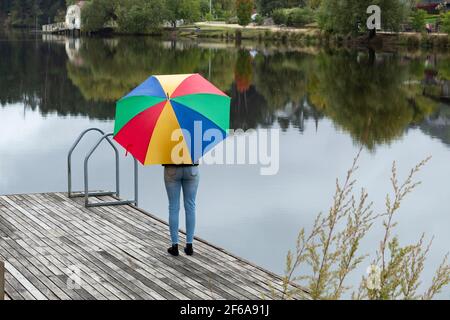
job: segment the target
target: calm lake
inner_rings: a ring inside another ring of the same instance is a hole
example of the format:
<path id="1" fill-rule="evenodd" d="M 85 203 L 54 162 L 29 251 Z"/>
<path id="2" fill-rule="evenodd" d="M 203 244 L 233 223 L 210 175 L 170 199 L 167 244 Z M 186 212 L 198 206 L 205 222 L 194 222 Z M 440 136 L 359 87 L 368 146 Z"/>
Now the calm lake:
<path id="1" fill-rule="evenodd" d="M 377 212 L 383 212 L 385 195 L 393 192 L 389 181 L 392 162 L 397 161 L 400 177 L 404 177 L 411 167 L 428 156 L 433 158 L 417 177 L 424 183 L 405 200 L 397 216 L 399 224 L 396 230 L 402 244 L 416 242 L 424 231 L 428 239 L 435 237 L 426 268 L 424 285 L 429 285 L 433 272 L 450 246 L 450 54 L 427 52 L 376 52 L 298 48 L 250 43 L 237 47 L 232 43 L 183 41 L 173 42 L 141 37 L 72 40 L 51 36 L 0 33 L 0 194 L 63 191 L 67 188 L 66 157 L 71 144 L 82 130 L 94 126 L 112 133 L 114 122 L 115 102 L 152 74 L 200 73 L 232 97 L 231 128 L 238 129 L 280 128 L 280 166 L 278 175 L 262 176 L 258 165 L 202 166 L 198 202 L 197 235 L 261 266 L 277 273 L 283 273 L 286 251 L 293 248 L 300 228 L 309 228 L 317 213 L 327 211 L 331 203 L 337 177 L 343 178 L 358 150 L 362 147 L 356 191 L 365 186 Z M 167 202 L 161 166 L 140 167 L 140 207 L 167 220 Z M 104 145 L 93 158 L 90 166 L 92 189 L 112 189 L 114 185 L 114 161 L 109 149 Z M 74 156 L 74 188 L 82 189 L 82 159 L 98 136 L 92 135 L 83 142 Z M 132 161 L 121 148 L 122 189 L 125 197 L 132 197 Z M 380 222 L 363 242 L 362 252 L 374 253 L 381 238 Z M 354 285 L 365 272 L 371 260 L 366 260 L 350 280 Z M 450 298 L 450 290 L 446 290 L 440 297 Z"/>

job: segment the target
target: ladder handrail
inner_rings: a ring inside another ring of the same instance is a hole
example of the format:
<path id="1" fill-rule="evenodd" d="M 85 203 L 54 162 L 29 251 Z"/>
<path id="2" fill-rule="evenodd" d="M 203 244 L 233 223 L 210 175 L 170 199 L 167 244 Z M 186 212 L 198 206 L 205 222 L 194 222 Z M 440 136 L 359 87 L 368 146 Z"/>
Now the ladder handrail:
<path id="1" fill-rule="evenodd" d="M 104 131 L 98 128 L 90 128 L 83 131 L 76 140 L 69 151 L 68 156 L 68 196 L 72 198 L 72 173 L 71 158 L 74 151 L 80 142 L 83 138 L 88 132 L 95 131 L 103 135 L 105 134 Z M 118 159 L 119 155 L 116 146 L 112 143 L 110 139 L 107 139 L 109 143 L 113 149 L 115 153 L 116 159 L 116 173 L 118 170 Z M 119 181 L 117 177 L 116 180 L 116 194 L 118 198 L 120 196 L 119 191 Z"/>
<path id="2" fill-rule="evenodd" d="M 72 170 L 71 161 L 72 155 L 79 143 L 82 139 L 88 132 L 95 131 L 102 135 L 106 134 L 101 129 L 95 128 L 90 128 L 85 130 L 78 136 L 68 153 L 67 159 L 68 177 L 68 197 L 71 198 L 72 196 Z"/>
<path id="3" fill-rule="evenodd" d="M 103 135 L 91 149 L 86 156 L 84 162 L 84 190 L 85 206 L 88 207 L 96 206 L 102 204 L 95 204 L 89 203 L 89 173 L 88 168 L 89 160 L 93 154 L 104 140 L 107 140 L 113 147 L 115 151 L 116 169 L 116 195 L 118 199 L 120 196 L 119 189 L 120 181 L 119 156 L 117 148 L 114 146 L 109 138 L 114 135 L 112 133 L 108 133 Z M 138 166 L 136 158 L 133 157 L 134 161 L 134 200 L 130 200 L 110 202 L 104 202 L 103 205 L 110 205 L 133 204 L 138 205 Z"/>
<path id="4" fill-rule="evenodd" d="M 112 133 L 105 134 L 105 132 L 98 128 L 90 128 L 83 131 L 74 142 L 68 153 L 67 159 L 68 181 L 68 198 L 84 197 L 86 207 L 103 206 L 131 204 L 138 205 L 138 164 L 136 158 L 133 157 L 134 161 L 134 200 L 120 200 L 120 179 L 119 156 L 119 152 L 117 148 L 113 143 L 110 138 L 114 134 Z M 104 140 L 106 140 L 113 149 L 115 155 L 116 179 L 116 188 L 115 192 L 89 192 L 88 165 L 89 159 L 98 147 Z M 82 192 L 74 194 L 72 190 L 72 154 L 85 135 L 92 131 L 97 132 L 101 134 L 101 137 L 91 149 L 84 159 L 84 193 Z M 89 196 L 116 196 L 117 201 L 94 203 L 89 203 Z"/>

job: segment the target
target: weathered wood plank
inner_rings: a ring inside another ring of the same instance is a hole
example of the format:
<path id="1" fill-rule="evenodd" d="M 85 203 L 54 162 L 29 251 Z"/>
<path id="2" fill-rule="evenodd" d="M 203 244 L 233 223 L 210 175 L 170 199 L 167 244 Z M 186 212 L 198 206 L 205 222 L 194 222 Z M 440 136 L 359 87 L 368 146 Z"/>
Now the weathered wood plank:
<path id="1" fill-rule="evenodd" d="M 146 261 L 152 257 L 142 252 L 138 252 L 141 251 L 132 247 L 126 247 L 122 249 L 125 251 L 131 252 L 136 256 L 140 257 L 145 261 Z M 152 243 L 157 244 L 161 249 L 159 254 L 158 254 L 159 260 L 156 261 L 156 264 L 161 264 L 161 259 L 164 259 L 167 255 L 165 252 L 165 248 L 167 241 L 165 242 L 160 242 L 159 244 L 153 239 Z M 177 260 L 172 258 L 171 260 L 168 256 L 168 260 L 164 260 L 169 262 L 165 265 L 162 265 L 166 268 L 170 268 L 167 266 L 172 266 L 173 269 L 176 264 L 177 264 Z M 200 275 L 204 275 L 202 274 L 209 271 L 206 270 L 202 271 L 203 267 L 200 265 L 193 265 L 191 269 L 198 270 Z M 171 270 L 167 272 L 172 275 L 177 273 L 173 270 L 174 269 Z M 234 294 L 236 295 L 228 298 L 235 298 L 239 296 L 242 296 L 242 294 Z M 152 265 L 155 266 L 154 262 Z M 114 234 L 118 234 L 116 233 L 111 233 Z M 163 253 L 163 255 L 160 254 L 161 253 Z M 249 298 L 251 297 L 247 297 L 245 298 Z M 207 280 L 211 280 L 211 277 L 210 279 Z M 125 242 L 128 243 L 128 241 Z M 180 259 L 182 259 L 181 256 Z"/>
<path id="2" fill-rule="evenodd" d="M 101 239 L 94 239 L 91 241 L 96 242 L 102 242 L 104 243 L 105 241 Z M 112 252 L 116 249 L 115 248 L 111 248 L 107 247 L 109 248 L 105 248 L 111 252 Z M 201 294 L 201 291 L 199 291 L 193 290 L 197 293 Z M 151 268 L 153 267 L 151 266 L 147 266 L 146 269 Z M 124 249 L 120 248 L 125 252 L 126 249 L 127 251 L 127 248 Z M 181 296 L 180 298 L 186 298 L 185 296 Z M 213 298 L 217 298 L 219 297 L 215 297 Z M 92 233 L 95 233 L 95 229 L 94 232 Z M 127 241 L 124 242 L 128 242 L 128 239 Z M 114 232 L 111 233 L 114 234 Z M 91 238 L 91 236 L 88 237 Z M 113 241 L 115 240 L 110 240 Z M 136 246 L 135 244 L 134 246 Z M 173 274 L 172 272 L 171 274 Z M 154 268 L 154 265 L 153 266 Z"/>
<path id="3" fill-rule="evenodd" d="M 109 277 L 111 274 L 113 275 L 117 275 L 117 273 L 112 273 L 111 273 L 109 269 L 107 272 L 103 272 L 103 269 L 105 268 L 100 268 L 100 271 L 96 273 L 98 274 L 103 273 Z M 73 246 L 72 249 L 73 249 L 77 246 L 82 246 L 83 244 L 79 236 L 78 239 L 72 239 L 75 243 L 76 241 L 76 246 Z M 128 298 L 138 298 L 140 297 L 136 297 L 135 293 L 131 292 L 133 291 L 128 290 L 127 293 L 129 295 Z M 88 251 L 93 251 L 91 250 L 85 250 L 82 254 L 86 256 L 87 254 L 88 256 Z M 94 242 L 99 242 L 98 240 L 94 240 L 91 244 L 88 244 L 88 246 L 92 247 Z M 161 296 L 157 296 L 153 298 L 162 298 Z M 93 262 L 88 259 L 90 261 L 86 261 L 86 263 L 88 263 Z M 179 298 L 185 298 L 187 297 L 182 296 Z M 147 290 L 150 288 L 146 288 Z M 95 264 L 99 265 L 98 263 Z M 118 270 L 119 272 L 121 271 L 119 270 Z M 82 238 L 85 236 L 81 237 Z M 131 297 L 130 295 L 131 293 Z"/>
<path id="4" fill-rule="evenodd" d="M 161 243 L 160 247 L 164 248 L 165 244 L 166 246 L 167 241 L 166 241 L 162 243 Z M 196 255 L 192 258 L 190 259 L 196 260 L 195 256 L 196 257 L 203 257 L 199 255 Z M 225 275 L 226 277 L 230 277 L 228 276 L 233 275 L 233 274 L 234 273 Z M 214 272 L 216 271 L 220 273 L 222 271 L 215 270 L 211 270 Z M 201 261 L 200 264 L 203 265 L 204 261 Z M 140 235 L 140 238 L 145 237 L 142 235 Z M 209 264 L 212 262 L 210 261 L 208 261 L 208 265 Z M 105 217 L 103 218 L 107 219 L 109 218 Z M 218 263 L 216 262 L 212 261 L 213 263 Z M 236 271 L 235 269 L 234 272 Z M 166 237 L 167 239 L 167 236 Z"/>
<path id="5" fill-rule="evenodd" d="M 5 298 L 5 265 L 3 261 L 0 261 L 0 300 L 4 300 Z"/>
<path id="6" fill-rule="evenodd" d="M 9 264 L 6 264 L 6 268 L 19 283 L 25 287 L 28 292 L 30 292 L 31 295 L 38 300 L 48 300 L 48 297 L 43 294 L 32 282 L 34 280 L 28 280 L 28 278 L 30 278 L 37 279 L 33 276 L 28 274 L 24 276 L 16 267 L 11 264 L 7 263 Z M 56 296 L 52 295 L 52 298 L 56 298 Z M 9 261 L 13 260 L 18 265 L 16 261 L 12 259 Z"/>
<path id="7" fill-rule="evenodd" d="M 236 298 L 236 296 L 242 296 L 248 298 L 259 298 L 261 297 L 259 293 L 256 292 L 256 295 L 249 295 L 241 291 L 240 292 L 239 294 L 234 294 L 237 295 L 230 298 Z M 197 265 L 196 266 L 195 263 L 192 265 L 192 269 L 194 270 L 203 269 L 202 265 L 201 264 Z M 165 246 L 167 242 L 160 244 L 160 247 L 164 248 L 165 251 Z M 209 272 L 207 271 L 209 270 L 203 270 L 205 271 L 198 273 L 202 275 Z M 221 283 L 227 285 L 231 283 L 228 281 L 225 281 Z M 171 262 L 169 259 L 168 264 L 169 265 L 170 265 L 172 261 L 177 261 L 172 259 Z M 211 278 L 207 281 L 210 285 L 212 280 Z M 214 274 L 213 275 L 214 278 L 218 275 Z M 229 278 L 229 275 L 226 275 L 224 276 Z M 235 285 L 232 286 L 235 287 Z"/>
<path id="8" fill-rule="evenodd" d="M 242 260 L 242 259 L 231 256 L 230 254 L 219 248 L 214 248 L 217 250 L 211 250 L 211 245 L 202 240 L 196 242 L 196 251 L 202 254 L 201 258 L 213 258 L 214 261 L 220 260 L 225 263 L 221 265 L 232 275 L 237 274 L 247 273 L 248 279 L 255 279 L 257 283 L 272 281 L 274 285 L 275 289 L 282 290 L 282 282 L 280 278 L 262 269 Z M 132 218 L 139 224 L 145 223 L 142 219 L 149 218 L 143 215 L 137 215 L 135 214 L 137 210 L 132 211 L 131 206 L 125 208 L 129 214 L 121 215 L 124 217 L 128 217 L 133 213 Z M 155 225 L 155 229 L 159 232 L 164 231 L 161 227 Z M 150 218 L 157 219 L 154 216 Z M 111 198 L 107 200 L 113 200 Z M 108 208 L 104 209 L 108 211 Z M 231 264 L 226 262 L 232 262 Z M 193 259 L 195 259 L 194 255 Z"/>
<path id="9" fill-rule="evenodd" d="M 261 282 L 261 279 L 254 279 L 254 272 L 240 268 L 236 266 L 236 260 L 234 264 L 233 263 L 234 268 L 227 270 L 227 264 L 218 264 L 217 259 L 213 260 L 209 258 L 209 255 L 204 253 L 202 249 L 200 256 L 199 254 L 189 258 L 194 264 L 198 264 L 198 268 L 209 268 L 209 271 L 216 274 L 220 274 L 226 278 L 230 278 L 234 279 L 233 286 L 241 284 L 245 287 L 250 281 L 254 286 L 258 287 Z M 265 286 L 260 288 L 257 290 L 253 290 L 253 288 L 247 286 L 246 289 L 250 291 L 251 294 L 261 297 L 261 293 L 269 294 L 270 292 L 267 286 L 269 279 L 266 279 Z M 109 219 L 118 218 L 111 211 L 109 217 L 105 215 L 104 219 Z M 243 278 L 235 277 L 236 274 L 241 274 L 246 273 L 247 277 Z M 164 248 L 168 241 L 168 240 L 159 243 L 160 247 Z M 221 268 L 217 269 L 211 268 L 209 267 L 215 265 L 220 265 Z M 140 238 L 144 237 L 140 234 Z M 211 252 L 211 249 L 207 251 Z M 251 298 L 256 298 L 252 296 Z M 104 210 L 108 210 L 107 208 Z M 271 280 L 273 281 L 273 277 Z"/>
<path id="10" fill-rule="evenodd" d="M 200 239 L 196 239 L 194 256 L 190 257 L 182 255 L 176 258 L 168 255 L 165 249 L 170 242 L 167 222 L 132 206 L 85 208 L 81 199 L 68 199 L 64 193 L 46 193 L 41 194 L 0 196 L 0 250 L 0 260 L 6 261 L 5 290 L 8 299 L 208 299 L 260 299 L 263 295 L 270 296 L 270 282 L 278 293 L 282 290 L 281 278 Z M 73 267 L 80 271 L 80 286 L 74 288 L 70 287 Z M 114 200 L 110 197 L 99 197 L 92 201 Z"/>
<path id="11" fill-rule="evenodd" d="M 20 224 L 21 223 L 20 218 L 13 216 L 9 216 L 13 219 L 18 219 L 18 222 L 16 224 L 22 231 L 26 236 L 25 240 L 34 244 L 35 248 L 41 248 L 41 253 L 44 249 L 44 256 L 49 260 L 57 264 L 62 261 L 62 267 L 59 269 L 69 270 L 69 267 L 74 265 L 79 262 L 71 255 L 67 252 L 61 251 L 56 251 L 52 248 L 60 249 L 61 243 L 56 242 L 49 238 L 39 237 L 39 232 L 37 236 L 35 230 L 31 226 L 27 226 L 27 231 L 24 231 Z M 89 292 L 98 299 L 104 299 L 102 295 L 97 291 Z M 119 299 L 116 297 L 107 295 L 109 299 Z M 90 273 L 88 270 L 87 275 L 89 279 Z M 97 288 L 97 290 L 101 290 L 101 288 Z M 32 232 L 28 232 L 29 229 Z M 84 265 L 83 268 L 84 271 Z"/>
<path id="12" fill-rule="evenodd" d="M 81 236 L 83 237 L 77 237 L 77 239 L 73 238 L 71 239 L 73 240 L 71 249 L 72 249 L 76 251 L 76 247 L 78 247 L 83 246 L 84 242 L 80 240 L 86 236 L 86 235 Z M 87 254 L 88 256 L 88 252 L 92 251 L 94 250 L 90 250 L 86 249 L 87 250 L 80 250 L 81 254 L 86 256 Z M 89 244 L 88 243 L 88 247 L 92 248 L 97 241 L 97 243 L 100 241 L 96 240 Z M 112 274 L 113 275 L 118 275 L 114 273 L 111 273 L 109 269 L 107 272 L 102 273 L 108 276 Z M 135 298 L 140 298 L 135 296 L 135 295 L 132 291 L 128 290 L 128 294 L 130 294 Z M 102 272 L 104 268 L 100 267 L 99 270 Z M 99 264 L 98 262 L 94 264 L 98 265 L 97 266 L 101 265 L 101 263 Z M 95 249 L 99 250 L 101 249 L 97 247 Z M 69 235 L 67 235 L 67 237 L 72 237 Z M 89 261 L 88 263 L 92 262 L 93 261 Z M 155 297 L 158 298 L 162 298 L 160 297 Z M 79 226 L 77 227 L 81 227 L 83 226 Z M 64 241 L 64 238 L 60 238 L 63 239 Z M 67 240 L 66 243 L 67 245 Z"/>

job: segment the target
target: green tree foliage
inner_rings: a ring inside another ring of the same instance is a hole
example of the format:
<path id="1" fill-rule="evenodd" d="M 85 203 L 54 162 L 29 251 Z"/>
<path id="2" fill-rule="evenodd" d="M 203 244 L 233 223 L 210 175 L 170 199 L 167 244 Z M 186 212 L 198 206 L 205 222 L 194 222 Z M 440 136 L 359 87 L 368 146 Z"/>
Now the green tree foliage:
<path id="1" fill-rule="evenodd" d="M 387 30 L 398 31 L 401 23 L 404 22 L 410 9 L 410 5 L 403 0 L 349 0 L 345 1 L 339 0 L 322 1 L 318 18 L 319 25 L 322 29 L 328 32 L 345 35 L 350 34 L 354 35 L 363 32 L 367 32 L 366 22 L 368 17 L 367 8 L 371 5 L 378 5 L 381 9 L 381 24 L 383 30 Z"/>
<path id="2" fill-rule="evenodd" d="M 117 19 L 116 11 L 118 0 L 93 0 L 85 4 L 83 8 L 82 13 L 82 26 L 83 30 L 91 32 L 100 30 L 104 28 L 108 22 L 113 21 Z"/>
<path id="3" fill-rule="evenodd" d="M 65 0 L 0 0 L 0 20 L 9 16 L 10 18 L 7 22 L 13 26 L 26 27 L 33 27 L 37 25 L 39 26 L 48 23 L 52 23 L 55 19 L 55 17 L 60 10 L 65 10 L 66 6 Z"/>
<path id="4" fill-rule="evenodd" d="M 267 16 L 271 15 L 274 10 L 281 8 L 283 8 L 283 1 L 281 0 L 275 0 L 277 1 L 271 0 L 257 0 L 257 8 L 259 13 L 263 15 Z"/>
<path id="5" fill-rule="evenodd" d="M 212 4 L 211 13 L 214 18 L 226 20 L 235 14 L 235 0 L 213 0 L 211 3 Z M 203 19 L 207 20 L 206 15 L 210 13 L 210 4 L 210 0 L 200 0 L 201 15 Z"/>
<path id="6" fill-rule="evenodd" d="M 427 12 L 424 10 L 419 9 L 412 12 L 411 19 L 412 27 L 413 27 L 415 31 L 423 31 L 425 27 L 425 23 L 427 15 Z"/>
<path id="7" fill-rule="evenodd" d="M 236 0 L 236 9 L 238 21 L 239 24 L 244 26 L 248 25 L 251 21 L 251 17 L 254 5 L 254 4 L 253 0 Z"/>
<path id="8" fill-rule="evenodd" d="M 441 30 L 446 33 L 449 34 L 450 34 L 450 12 L 445 12 L 447 13 L 442 14 L 441 19 Z"/>
<path id="9" fill-rule="evenodd" d="M 164 16 L 164 4 L 163 0 L 154 0 L 150 1 L 144 0 L 125 0 L 120 2 L 117 8 L 117 21 L 119 29 L 124 32 L 133 33 L 137 33 L 148 32 L 156 29 L 162 25 Z"/>
<path id="10" fill-rule="evenodd" d="M 297 27 L 301 27 L 305 26 L 305 25 L 313 22 L 315 18 L 314 12 L 309 8 L 295 8 L 293 9 L 289 9 L 288 14 L 287 25 L 290 26 Z"/>
<path id="11" fill-rule="evenodd" d="M 216 0 L 212 2 L 213 4 L 213 14 L 214 14 L 219 18 L 226 18 L 231 16 L 235 14 L 236 9 L 235 4 L 235 0 Z"/>
<path id="12" fill-rule="evenodd" d="M 204 20 L 209 21 L 209 22 L 214 20 L 214 18 L 213 14 L 212 14 L 208 12 L 204 17 Z"/>
<path id="13" fill-rule="evenodd" d="M 314 10 L 318 9 L 321 6 L 322 0 L 306 0 L 306 3 L 307 7 L 308 7 Z"/>
<path id="14" fill-rule="evenodd" d="M 275 24 L 278 25 L 286 25 L 287 23 L 287 14 L 285 10 L 283 9 L 275 9 L 272 13 L 272 18 Z"/>
<path id="15" fill-rule="evenodd" d="M 307 7 L 303 8 L 281 9 L 277 9 L 273 11 L 272 16 L 274 23 L 278 25 L 285 25 L 293 27 L 300 27 L 304 26 L 309 23 L 313 22 L 315 19 L 315 12 L 311 9 Z"/>
<path id="16" fill-rule="evenodd" d="M 201 12 L 200 1 L 198 0 L 165 0 L 166 10 L 166 20 L 170 21 L 174 29 L 177 25 L 177 21 L 182 20 L 186 23 L 197 21 L 200 19 Z"/>
<path id="17" fill-rule="evenodd" d="M 35 15 L 34 8 L 35 10 L 34 1 L 19 0 L 14 2 L 13 2 L 10 14 L 11 14 L 11 24 L 14 26 L 29 26 L 33 25 L 33 16 Z"/>
<path id="18" fill-rule="evenodd" d="M 257 0 L 257 7 L 259 12 L 263 15 L 267 16 L 271 15 L 274 10 L 282 8 L 286 8 L 303 7 L 307 5 L 309 1 L 321 1 L 319 0 Z"/>
<path id="19" fill-rule="evenodd" d="M 199 3 L 200 9 L 201 18 L 204 20 L 211 21 L 205 17 L 212 15 L 213 17 L 212 11 L 210 14 L 210 1 L 208 0 L 200 0 L 200 5 Z"/>

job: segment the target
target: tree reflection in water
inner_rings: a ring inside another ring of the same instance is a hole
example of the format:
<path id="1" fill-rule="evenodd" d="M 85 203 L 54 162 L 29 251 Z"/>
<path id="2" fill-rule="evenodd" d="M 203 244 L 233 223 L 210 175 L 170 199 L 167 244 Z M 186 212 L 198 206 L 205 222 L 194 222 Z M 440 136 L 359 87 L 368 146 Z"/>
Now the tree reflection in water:
<path id="1" fill-rule="evenodd" d="M 64 43 L 67 40 L 31 41 L 22 37 L 0 41 L 0 105 L 22 102 L 27 108 L 38 109 L 43 113 L 56 112 L 61 115 L 82 115 L 100 119 L 113 119 L 116 101 L 152 74 L 201 73 L 225 92 L 232 97 L 231 127 L 245 129 L 278 125 L 283 131 L 293 126 L 303 132 L 305 125 L 318 126 L 323 116 L 331 119 L 336 126 L 351 135 L 355 142 L 371 149 L 381 144 L 387 144 L 401 137 L 407 129 L 413 126 L 438 135 L 448 144 L 450 125 L 442 126 L 442 117 L 449 119 L 449 112 L 441 110 L 450 107 L 444 103 L 450 77 L 450 57 L 422 54 L 402 54 L 374 53 L 341 50 L 331 51 L 321 50 L 317 55 L 294 50 L 269 50 L 264 48 L 249 50 L 221 44 L 209 44 L 192 42 L 166 42 L 144 37 L 126 37 L 110 39 L 83 39 L 78 43 Z M 439 130 L 433 130 L 433 115 L 439 112 Z"/>

